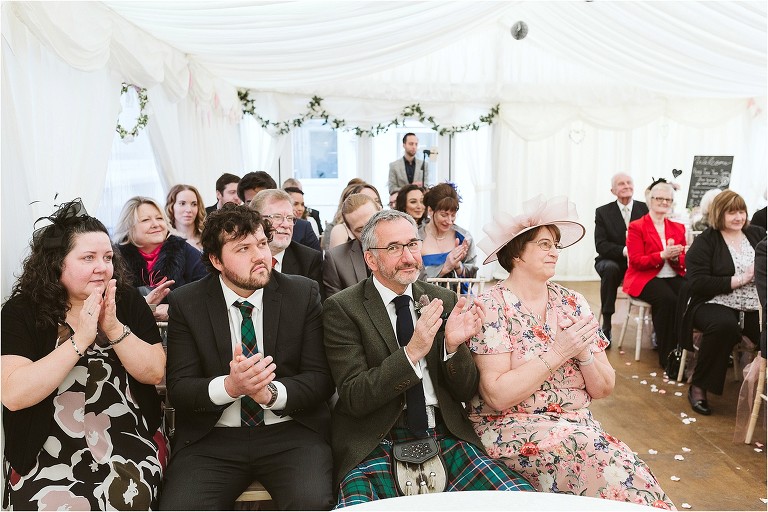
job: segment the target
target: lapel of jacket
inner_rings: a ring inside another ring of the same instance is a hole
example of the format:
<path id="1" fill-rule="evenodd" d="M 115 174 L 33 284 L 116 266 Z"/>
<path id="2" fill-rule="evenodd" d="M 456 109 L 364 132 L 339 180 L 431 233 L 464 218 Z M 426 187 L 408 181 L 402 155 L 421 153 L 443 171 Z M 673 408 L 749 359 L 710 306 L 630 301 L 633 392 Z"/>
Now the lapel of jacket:
<path id="1" fill-rule="evenodd" d="M 648 216 L 644 217 L 644 228 L 646 232 L 646 238 L 652 245 L 651 249 L 654 249 L 659 251 L 663 250 L 663 248 L 660 236 L 656 229 L 654 225 L 653 220 L 649 214 Z M 666 228 L 666 219 L 665 221 L 665 230 Z"/>
<path id="2" fill-rule="evenodd" d="M 357 239 L 351 243 L 350 251 L 349 253 L 356 281 L 357 283 L 367 278 L 367 272 L 361 245 L 359 241 Z"/>
<path id="3" fill-rule="evenodd" d="M 393 330 L 388 313 L 381 297 L 374 285 L 372 278 L 368 278 L 365 283 L 364 288 L 364 294 L 365 298 L 363 305 L 373 325 L 385 341 L 390 353 L 394 353 L 400 348 Z"/>
<path id="4" fill-rule="evenodd" d="M 280 272 L 287 274 L 291 274 L 296 275 L 300 273 L 298 262 L 293 247 L 293 245 L 298 242 L 292 241 L 289 245 L 284 252 L 281 268 Z"/>
<path id="5" fill-rule="evenodd" d="M 631 212 L 630 213 L 630 217 L 631 221 L 637 220 L 637 219 L 641 217 L 647 213 L 647 212 L 641 210 L 639 201 L 633 201 L 633 207 Z"/>
<path id="6" fill-rule="evenodd" d="M 269 282 L 264 290 L 263 301 L 262 323 L 263 339 L 263 355 L 271 355 L 276 359 L 277 340 L 280 317 L 282 294 L 279 290 L 279 280 L 282 276 L 277 273 L 273 273 Z"/>
<path id="7" fill-rule="evenodd" d="M 211 275 L 207 287 L 207 296 L 206 305 L 215 339 L 215 348 L 220 360 L 220 365 L 225 374 L 230 373 L 229 364 L 233 356 L 232 340 L 229 322 L 228 306 L 225 302 L 223 293 L 218 275 Z"/>
<path id="8" fill-rule="evenodd" d="M 624 222 L 622 211 L 617 202 L 613 202 L 610 209 L 611 215 L 610 214 L 611 221 L 614 225 L 615 229 L 620 232 L 626 232 L 627 226 Z"/>

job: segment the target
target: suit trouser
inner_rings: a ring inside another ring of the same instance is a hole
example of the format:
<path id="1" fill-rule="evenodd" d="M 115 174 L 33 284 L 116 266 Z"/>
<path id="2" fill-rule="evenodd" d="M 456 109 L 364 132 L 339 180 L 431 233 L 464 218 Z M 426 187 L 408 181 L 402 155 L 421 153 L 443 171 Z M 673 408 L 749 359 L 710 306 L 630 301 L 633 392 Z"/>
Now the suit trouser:
<path id="1" fill-rule="evenodd" d="M 692 380 L 692 384 L 714 394 L 722 394 L 726 373 L 729 366 L 729 357 L 733 348 L 741 339 L 742 333 L 756 343 L 759 338 L 759 320 L 757 311 L 745 313 L 744 331 L 739 326 L 739 311 L 722 305 L 705 303 L 699 306 L 693 316 L 693 326 L 702 332 L 702 336 Z"/>
<path id="2" fill-rule="evenodd" d="M 160 510 L 233 510 L 235 500 L 254 480 L 258 480 L 272 496 L 275 507 L 280 510 L 329 510 L 336 501 L 332 489 L 333 465 L 330 445 L 321 435 L 293 420 L 282 423 L 257 427 L 215 427 L 203 438 L 187 447 L 173 452 L 160 498 Z"/>
<path id="3" fill-rule="evenodd" d="M 610 316 L 614 314 L 617 294 L 617 290 L 623 279 L 627 269 L 626 259 L 622 264 L 614 260 L 604 259 L 595 263 L 595 269 L 600 276 L 601 280 L 600 290 L 601 304 L 601 311 L 604 316 Z"/>
<path id="4" fill-rule="evenodd" d="M 685 282 L 684 277 L 677 276 L 669 278 L 654 278 L 649 281 L 638 296 L 638 298 L 652 305 L 652 319 L 656 336 L 660 367 L 665 368 L 668 355 L 677 345 L 677 336 L 675 328 L 677 299 L 680 289 Z"/>

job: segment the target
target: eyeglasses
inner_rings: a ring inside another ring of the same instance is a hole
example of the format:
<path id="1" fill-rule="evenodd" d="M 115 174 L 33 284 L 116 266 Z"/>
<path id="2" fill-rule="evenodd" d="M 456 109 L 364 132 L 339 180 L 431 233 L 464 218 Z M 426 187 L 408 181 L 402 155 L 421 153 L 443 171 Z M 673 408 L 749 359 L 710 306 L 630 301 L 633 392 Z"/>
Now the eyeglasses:
<path id="1" fill-rule="evenodd" d="M 542 251 L 549 252 L 553 248 L 559 251 L 563 250 L 564 247 L 559 243 L 553 242 L 547 239 L 543 239 L 538 241 L 530 241 L 526 243 L 533 243 L 537 245 Z"/>
<path id="2" fill-rule="evenodd" d="M 672 198 L 653 197 L 651 198 L 657 202 L 657 203 L 662 204 L 666 203 L 668 204 L 672 204 L 673 200 Z"/>
<path id="3" fill-rule="evenodd" d="M 416 254 L 420 253 L 422 243 L 422 239 L 416 239 L 404 244 L 396 243 L 392 243 L 385 247 L 370 247 L 369 250 L 377 249 L 378 250 L 385 250 L 388 256 L 397 257 L 401 257 L 406 247 L 412 254 Z"/>
<path id="4" fill-rule="evenodd" d="M 279 225 L 286 221 L 293 224 L 296 220 L 296 217 L 292 215 L 285 216 L 281 214 L 272 214 L 270 215 L 264 215 L 264 217 L 270 219 L 274 223 Z"/>

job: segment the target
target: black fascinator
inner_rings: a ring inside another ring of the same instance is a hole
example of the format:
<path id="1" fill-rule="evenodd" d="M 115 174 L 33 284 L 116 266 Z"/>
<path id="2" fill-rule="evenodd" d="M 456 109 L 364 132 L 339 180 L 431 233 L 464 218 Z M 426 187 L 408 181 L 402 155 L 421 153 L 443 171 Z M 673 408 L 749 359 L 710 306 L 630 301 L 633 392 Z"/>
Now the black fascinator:
<path id="1" fill-rule="evenodd" d="M 51 215 L 38 218 L 35 222 L 34 225 L 43 220 L 48 220 L 52 223 L 34 230 L 32 237 L 33 245 L 42 244 L 42 249 L 53 249 L 62 247 L 66 233 L 69 227 L 81 222 L 89 217 L 80 197 L 73 200 L 59 205 L 57 210 Z"/>

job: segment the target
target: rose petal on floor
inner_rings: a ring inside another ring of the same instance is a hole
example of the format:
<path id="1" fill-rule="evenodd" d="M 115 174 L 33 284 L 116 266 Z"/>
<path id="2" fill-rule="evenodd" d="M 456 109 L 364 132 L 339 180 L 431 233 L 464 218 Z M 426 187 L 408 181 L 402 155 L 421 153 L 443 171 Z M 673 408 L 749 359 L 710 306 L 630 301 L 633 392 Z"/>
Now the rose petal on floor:
<path id="1" fill-rule="evenodd" d="M 689 416 L 686 413 L 682 412 L 681 411 L 680 416 L 681 418 L 685 418 Z"/>
<path id="2" fill-rule="evenodd" d="M 658 394 L 666 394 L 666 390 L 662 389 L 657 391 L 660 393 Z"/>
<path id="3" fill-rule="evenodd" d="M 756 446 L 760 448 L 764 447 L 763 443 L 757 442 L 755 442 L 755 446 Z"/>
<path id="4" fill-rule="evenodd" d="M 674 457 L 675 460 L 682 461 L 684 460 L 684 457 L 682 455 L 676 454 Z"/>
<path id="5" fill-rule="evenodd" d="M 761 501 L 764 503 L 768 504 L 768 499 L 764 498 L 761 498 Z"/>
<path id="6" fill-rule="evenodd" d="M 690 504 L 686 503 L 682 503 L 681 506 L 681 507 L 685 509 L 689 509 L 692 508 Z"/>
<path id="7" fill-rule="evenodd" d="M 674 395 L 679 397 L 683 395 L 683 393 L 681 392 L 675 392 Z"/>
<path id="8" fill-rule="evenodd" d="M 651 377 L 655 377 L 657 376 L 657 372 L 651 372 L 650 375 Z"/>
<path id="9" fill-rule="evenodd" d="M 690 417 L 689 419 L 691 422 L 695 422 L 698 420 L 694 417 Z"/>
<path id="10" fill-rule="evenodd" d="M 626 352 L 624 350 L 620 350 L 619 353 L 621 355 L 625 354 Z"/>
<path id="11" fill-rule="evenodd" d="M 638 379 L 639 377 L 638 375 L 634 375 L 630 378 L 634 379 Z"/>
<path id="12" fill-rule="evenodd" d="M 647 383 L 647 381 L 646 380 L 642 380 L 641 379 L 640 384 L 646 385 Z"/>
<path id="13" fill-rule="evenodd" d="M 674 476 L 674 475 L 670 477 L 670 481 L 671 480 L 676 482 L 681 480 L 680 477 L 676 476 Z"/>
<path id="14" fill-rule="evenodd" d="M 629 366 L 633 363 L 630 362 L 626 362 L 625 365 Z"/>
<path id="15" fill-rule="evenodd" d="M 648 452 L 649 454 L 654 455 L 658 453 L 658 451 L 653 449 L 649 449 Z"/>
<path id="16" fill-rule="evenodd" d="M 677 383 L 677 386 L 680 387 L 684 385 L 684 383 L 680 382 L 682 383 Z"/>
<path id="17" fill-rule="evenodd" d="M 687 425 L 691 423 L 691 419 L 690 418 L 686 418 L 682 420 L 683 423 Z"/>
<path id="18" fill-rule="evenodd" d="M 760 448 L 754 448 L 754 451 L 758 453 L 762 452 L 763 450 Z"/>
<path id="19" fill-rule="evenodd" d="M 686 452 L 691 452 L 691 449 L 687 447 L 682 447 L 682 451 L 688 453 Z"/>

